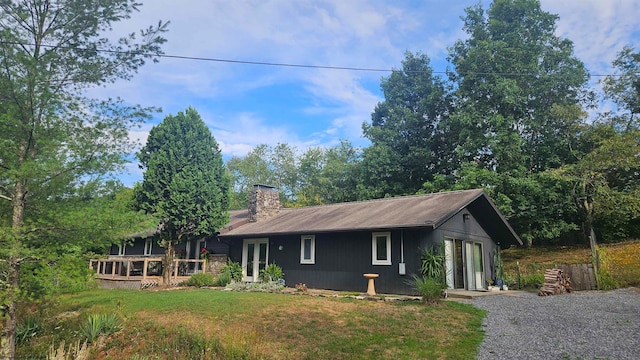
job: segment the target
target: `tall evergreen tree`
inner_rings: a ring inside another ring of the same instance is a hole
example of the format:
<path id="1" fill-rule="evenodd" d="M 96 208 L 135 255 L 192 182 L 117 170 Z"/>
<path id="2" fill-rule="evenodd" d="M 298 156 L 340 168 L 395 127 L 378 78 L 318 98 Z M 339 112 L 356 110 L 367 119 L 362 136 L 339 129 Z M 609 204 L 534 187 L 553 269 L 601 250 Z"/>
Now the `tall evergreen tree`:
<path id="1" fill-rule="evenodd" d="M 223 165 L 222 156 L 215 139 L 195 109 L 189 108 L 184 112 L 179 112 L 176 116 L 169 115 L 158 125 L 152 128 L 145 146 L 138 154 L 141 166 L 145 170 L 142 184 L 136 188 L 137 207 L 160 218 L 160 245 L 166 248 L 165 257 L 163 264 L 163 279 L 165 284 L 169 284 L 176 244 L 188 239 L 213 234 L 229 222 L 229 195 L 231 183 Z"/>

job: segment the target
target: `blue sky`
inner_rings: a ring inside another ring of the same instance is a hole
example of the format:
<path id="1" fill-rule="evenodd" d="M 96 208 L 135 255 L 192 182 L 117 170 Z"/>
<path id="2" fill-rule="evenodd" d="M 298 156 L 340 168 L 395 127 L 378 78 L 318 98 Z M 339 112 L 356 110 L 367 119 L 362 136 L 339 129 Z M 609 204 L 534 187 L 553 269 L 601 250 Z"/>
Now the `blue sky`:
<path id="1" fill-rule="evenodd" d="M 347 67 L 392 69 L 400 67 L 406 51 L 426 53 L 430 58 L 435 71 L 446 71 L 447 48 L 464 36 L 461 17 L 466 7 L 478 4 L 475 0 L 378 1 L 374 0 L 181 0 L 147 0 L 139 12 L 128 21 L 118 24 L 114 31 L 129 32 L 155 24 L 160 20 L 171 21 L 164 50 L 166 54 L 221 59 Z M 130 133 L 143 144 L 151 127 L 169 114 L 174 114 L 191 106 L 197 109 L 219 143 L 225 159 L 243 155 L 259 144 L 287 143 L 302 151 L 313 146 L 332 146 L 346 138 L 358 147 L 369 144 L 361 135 L 361 124 L 369 120 L 376 103 L 383 99 L 379 87 L 381 77 L 389 73 L 249 65 L 162 58 L 159 64 L 147 63 L 131 81 L 114 83 L 90 92 L 95 97 L 119 96 L 131 103 L 161 107 L 163 111 L 142 128 Z M 541 0 L 543 10 L 560 15 L 556 33 L 573 41 L 576 54 L 593 74 L 611 74 L 610 63 L 625 44 L 640 48 L 640 0 Z M 120 177 L 127 186 L 142 179 L 142 174 L 133 162 Z M 486 9 L 491 1 L 480 1 Z"/>

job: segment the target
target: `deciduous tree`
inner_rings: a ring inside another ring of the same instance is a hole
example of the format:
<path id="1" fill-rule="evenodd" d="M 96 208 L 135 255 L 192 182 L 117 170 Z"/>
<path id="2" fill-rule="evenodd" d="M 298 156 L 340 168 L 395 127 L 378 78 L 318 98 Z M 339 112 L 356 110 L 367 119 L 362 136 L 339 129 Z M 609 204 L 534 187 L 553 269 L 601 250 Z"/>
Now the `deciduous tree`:
<path id="1" fill-rule="evenodd" d="M 15 348 L 16 303 L 18 296 L 21 262 L 32 251 L 25 239 L 36 237 L 49 225 L 40 223 L 40 213 L 59 196 L 73 193 L 81 179 L 96 177 L 119 169 L 131 147 L 127 137 L 129 127 L 147 117 L 149 109 L 126 105 L 120 100 L 91 100 L 82 95 L 87 88 L 129 78 L 149 59 L 156 59 L 164 40 L 160 34 L 167 29 L 164 23 L 113 41 L 106 34 L 116 22 L 130 17 L 131 13 L 138 10 L 140 4 L 127 0 L 0 0 L 0 198 L 10 203 L 9 228 L 2 229 L 2 260 L 7 262 L 6 285 L 1 306 L 4 322 L 0 342 L 0 358 L 13 360 Z"/>
<path id="2" fill-rule="evenodd" d="M 616 76 L 606 76 L 602 81 L 604 93 L 606 98 L 613 100 L 620 110 L 612 119 L 620 126 L 621 130 L 636 130 L 640 129 L 640 121 L 638 117 L 640 116 L 640 52 L 635 52 L 633 48 L 627 46 L 618 54 L 612 65 L 616 71 Z"/>
<path id="3" fill-rule="evenodd" d="M 480 4 L 467 9 L 463 27 L 469 38 L 455 42 L 450 51 L 449 59 L 454 68 L 448 74 L 451 81 L 455 84 L 454 109 L 447 127 L 450 131 L 446 138 L 454 140 L 451 146 L 456 148 L 462 161 L 476 162 L 488 169 L 519 175 L 554 168 L 575 160 L 570 151 L 577 139 L 577 126 L 581 124 L 584 114 L 582 110 L 583 101 L 590 98 L 585 86 L 589 76 L 583 64 L 573 53 L 573 42 L 555 35 L 557 16 L 543 11 L 538 0 L 495 0 L 486 12 Z"/>

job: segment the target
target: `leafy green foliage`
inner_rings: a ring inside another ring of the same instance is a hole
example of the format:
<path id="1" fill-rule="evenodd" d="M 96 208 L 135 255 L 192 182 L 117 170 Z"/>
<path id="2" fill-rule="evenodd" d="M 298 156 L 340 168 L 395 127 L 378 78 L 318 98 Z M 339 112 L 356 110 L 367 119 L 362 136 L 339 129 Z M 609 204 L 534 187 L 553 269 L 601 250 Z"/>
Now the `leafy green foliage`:
<path id="1" fill-rule="evenodd" d="M 231 175 L 234 180 L 233 188 L 234 194 L 234 201 L 233 208 L 246 208 L 248 202 L 247 195 L 250 188 L 256 184 L 264 184 L 273 186 L 280 191 L 281 202 L 284 204 L 294 201 L 295 197 L 299 190 L 298 177 L 298 166 L 294 148 L 287 144 L 279 144 L 272 146 L 262 144 L 257 146 L 247 154 L 244 158 L 234 157 L 229 160 L 226 164 L 227 170 Z"/>
<path id="2" fill-rule="evenodd" d="M 227 223 L 229 219 L 228 211 L 230 182 L 223 168 L 222 157 L 217 143 L 195 109 L 189 108 L 184 112 L 180 112 L 175 116 L 169 115 L 158 125 L 152 128 L 145 146 L 138 155 L 142 166 L 145 170 L 143 183 L 136 189 L 137 206 L 163 220 L 168 237 L 173 241 L 179 242 L 183 236 L 200 236 L 213 233 Z"/>
<path id="3" fill-rule="evenodd" d="M 624 110 L 624 113 L 615 114 L 612 119 L 617 128 L 623 131 L 640 130 L 640 122 L 638 116 L 640 113 L 640 53 L 635 51 L 632 47 L 626 46 L 619 52 L 613 64 L 618 74 L 615 76 L 607 76 L 601 82 L 603 86 L 603 90 L 606 97 L 614 101 L 620 110 Z"/>
<path id="4" fill-rule="evenodd" d="M 229 222 L 230 180 L 224 169 L 221 154 L 216 141 L 196 110 L 189 107 L 185 112 L 180 112 L 175 116 L 169 115 L 158 125 L 152 128 L 145 146 L 140 151 L 138 155 L 141 165 L 145 169 L 143 182 L 136 189 L 136 206 L 160 219 L 161 245 L 166 247 L 163 270 L 164 283 L 169 283 L 170 267 L 174 254 L 173 246 L 189 238 L 201 237 L 214 233 Z"/>
<path id="5" fill-rule="evenodd" d="M 241 282 L 243 277 L 243 272 L 242 265 L 238 262 L 234 262 L 229 260 L 227 264 L 222 268 L 220 276 L 229 277 L 230 281 Z"/>
<path id="6" fill-rule="evenodd" d="M 394 70 L 390 76 L 382 79 L 381 88 L 384 94 L 384 101 L 377 104 L 370 123 L 363 124 L 363 133 L 373 144 L 364 151 L 363 167 L 368 174 L 363 178 L 365 187 L 374 192 L 376 198 L 387 194 L 413 194 L 439 171 L 439 163 L 447 157 L 441 155 L 441 133 L 437 126 L 447 112 L 446 96 L 444 83 L 440 77 L 434 76 L 429 59 L 426 55 L 407 52 L 403 61 L 401 70 Z M 372 179 L 371 183 L 367 183 L 367 179 Z"/>
<path id="7" fill-rule="evenodd" d="M 555 36 L 557 16 L 541 11 L 539 0 L 503 0 L 493 2 L 486 12 L 480 4 L 465 10 L 464 29 L 469 37 L 465 40 L 458 40 L 450 50 L 449 58 L 455 69 L 448 73 L 450 80 L 457 85 L 455 92 L 455 110 L 444 126 L 453 131 L 446 137 L 455 141 L 450 146 L 457 147 L 459 155 L 463 161 L 477 162 L 488 169 L 494 169 L 501 173 L 521 173 L 525 171 L 537 172 L 561 165 L 571 160 L 570 148 L 577 136 L 575 127 L 583 115 L 580 109 L 581 100 L 588 95 L 585 91 L 588 75 L 582 62 L 574 56 L 572 42 Z M 540 76 L 516 75 L 509 74 L 535 74 Z"/>
<path id="8" fill-rule="evenodd" d="M 263 269 L 259 273 L 259 277 L 260 281 L 265 282 L 278 282 L 284 279 L 284 274 L 282 268 L 274 263 L 270 263 Z"/>
<path id="9" fill-rule="evenodd" d="M 222 286 L 224 287 L 231 283 L 231 274 L 228 272 L 221 272 L 218 276 L 215 283 L 215 286 Z"/>
<path id="10" fill-rule="evenodd" d="M 162 22 L 157 25 L 118 39 L 107 33 L 119 21 L 129 19 L 141 4 L 126 0 L 88 0 L 59 3 L 47 1 L 0 1 L 0 100 L 0 168 L 0 200 L 9 202 L 9 211 L 0 211 L 0 258 L 5 265 L 2 278 L 8 280 L 1 291 L 3 324 L 0 358 L 14 358 L 13 335 L 16 304 L 19 300 L 20 266 L 24 259 L 37 259 L 42 248 L 55 247 L 65 239 L 79 240 L 83 237 L 82 227 L 88 225 L 68 212 L 55 214 L 59 204 L 75 197 L 88 182 L 103 182 L 104 176 L 122 168 L 135 144 L 128 139 L 128 129 L 144 121 L 154 109 L 128 105 L 122 99 L 95 100 L 87 98 L 85 90 L 117 81 L 130 79 L 147 60 L 156 61 L 165 40 L 161 34 L 167 30 L 167 24 Z M 113 230 L 104 226 L 103 233 L 108 234 Z"/>
<path id="11" fill-rule="evenodd" d="M 299 164 L 299 176 L 300 188 L 295 206 L 305 206 L 344 202 L 357 200 L 359 196 L 356 190 L 360 182 L 361 151 L 355 148 L 348 141 L 342 140 L 339 145 L 327 149 L 317 148 L 311 148 L 300 157 Z"/>
<path id="12" fill-rule="evenodd" d="M 53 295 L 65 293 L 73 293 L 91 288 L 96 286 L 93 280 L 94 272 L 86 266 L 88 261 L 84 254 L 83 248 L 76 246 L 65 246 L 57 251 L 49 252 L 41 252 L 39 257 L 30 261 L 25 261 L 21 267 L 21 281 L 20 288 L 24 296 L 32 300 L 36 300 L 49 297 Z"/>

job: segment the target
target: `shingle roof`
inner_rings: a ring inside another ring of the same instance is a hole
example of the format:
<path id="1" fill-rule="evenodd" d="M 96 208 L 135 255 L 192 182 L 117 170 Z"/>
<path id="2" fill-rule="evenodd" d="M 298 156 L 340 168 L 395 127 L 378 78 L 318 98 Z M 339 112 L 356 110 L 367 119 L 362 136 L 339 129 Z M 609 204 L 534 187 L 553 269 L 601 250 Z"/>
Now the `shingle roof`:
<path id="1" fill-rule="evenodd" d="M 299 208 L 285 208 L 273 217 L 260 221 L 237 226 L 230 230 L 221 232 L 221 237 L 254 236 L 363 230 L 406 228 L 435 228 L 466 207 L 471 206 L 470 210 L 478 213 L 479 221 L 495 227 L 500 236 L 508 236 L 513 243 L 522 243 L 518 237 L 482 189 L 476 189 L 400 197 Z M 483 212 L 492 213 L 489 217 Z"/>

